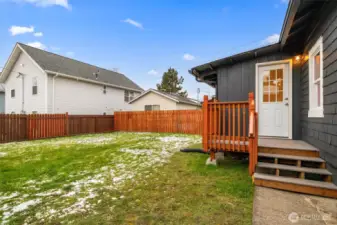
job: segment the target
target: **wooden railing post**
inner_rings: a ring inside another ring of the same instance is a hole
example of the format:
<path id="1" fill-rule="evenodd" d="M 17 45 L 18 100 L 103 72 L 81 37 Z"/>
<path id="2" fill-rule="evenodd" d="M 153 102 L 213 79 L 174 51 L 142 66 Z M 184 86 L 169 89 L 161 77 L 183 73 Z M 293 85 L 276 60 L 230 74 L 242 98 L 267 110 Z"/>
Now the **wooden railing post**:
<path id="1" fill-rule="evenodd" d="M 208 96 L 206 95 L 205 94 L 202 108 L 203 112 L 203 133 L 202 137 L 203 149 L 205 152 L 208 151 Z"/>
<path id="2" fill-rule="evenodd" d="M 257 142 L 256 140 L 258 137 L 256 126 L 257 126 L 256 122 L 257 115 L 255 112 L 255 106 L 254 93 L 250 92 L 252 93 L 249 93 L 249 174 L 252 176 L 255 171 L 255 167 L 257 162 Z"/>

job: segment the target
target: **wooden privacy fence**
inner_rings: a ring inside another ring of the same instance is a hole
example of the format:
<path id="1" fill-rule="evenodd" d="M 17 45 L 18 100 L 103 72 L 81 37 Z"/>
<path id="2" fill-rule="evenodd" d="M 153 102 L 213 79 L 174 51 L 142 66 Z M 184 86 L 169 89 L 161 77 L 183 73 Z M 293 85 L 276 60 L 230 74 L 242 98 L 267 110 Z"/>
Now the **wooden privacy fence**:
<path id="1" fill-rule="evenodd" d="M 39 139 L 55 137 L 59 137 L 73 135 L 91 133 L 99 133 L 112 131 L 114 124 L 114 116 L 110 115 L 106 116 L 100 115 L 79 115 L 57 114 L 34 114 L 30 115 L 6 114 L 0 114 L 0 143 L 4 143 L 8 142 Z"/>
<path id="2" fill-rule="evenodd" d="M 106 116 L 107 115 L 92 115 L 94 116 L 86 115 L 69 115 L 69 135 L 83 134 L 90 133 L 100 133 L 113 131 L 114 129 L 113 124 L 114 126 L 114 116 L 110 115 Z"/>
<path id="3" fill-rule="evenodd" d="M 156 111 L 122 112 L 115 112 L 115 130 L 122 131 L 147 132 L 162 132 L 173 133 L 196 134 L 202 134 L 203 119 L 202 110 L 168 110 L 166 111 Z"/>

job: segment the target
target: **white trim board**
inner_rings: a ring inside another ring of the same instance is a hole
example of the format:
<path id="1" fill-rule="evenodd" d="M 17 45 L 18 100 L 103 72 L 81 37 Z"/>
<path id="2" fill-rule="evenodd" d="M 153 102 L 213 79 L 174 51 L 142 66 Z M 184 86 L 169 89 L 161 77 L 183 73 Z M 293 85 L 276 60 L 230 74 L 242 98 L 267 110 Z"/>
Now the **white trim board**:
<path id="1" fill-rule="evenodd" d="M 288 60 L 270 61 L 271 62 L 256 63 L 255 68 L 255 106 L 256 112 L 258 112 L 259 106 L 258 96 L 259 96 L 258 92 L 259 88 L 259 67 L 274 65 L 281 64 L 288 64 L 289 66 L 289 74 L 288 81 L 289 87 L 288 85 L 289 101 L 288 99 L 289 104 L 288 115 L 289 115 L 288 122 L 288 139 L 292 139 L 293 133 L 293 90 L 292 92 L 293 86 L 293 74 L 292 63 L 293 65 L 292 59 L 286 59 Z"/>

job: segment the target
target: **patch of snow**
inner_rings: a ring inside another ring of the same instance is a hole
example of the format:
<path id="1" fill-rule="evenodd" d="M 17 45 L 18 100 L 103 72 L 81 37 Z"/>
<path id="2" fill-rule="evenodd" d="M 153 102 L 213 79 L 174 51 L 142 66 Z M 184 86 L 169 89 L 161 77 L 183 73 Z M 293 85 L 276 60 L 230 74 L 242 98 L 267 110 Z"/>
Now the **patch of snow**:
<path id="1" fill-rule="evenodd" d="M 77 193 L 74 191 L 70 191 L 72 192 L 68 192 L 67 194 L 62 195 L 62 197 L 71 197 L 75 195 Z"/>
<path id="2" fill-rule="evenodd" d="M 0 152 L 0 157 L 4 157 L 9 153 L 4 152 Z"/>
<path id="3" fill-rule="evenodd" d="M 13 207 L 9 210 L 8 211 L 4 211 L 3 216 L 3 223 L 7 223 L 6 222 L 8 219 L 9 218 L 16 213 L 27 210 L 30 206 L 33 206 L 40 203 L 41 201 L 41 199 L 37 199 L 33 200 L 30 200 L 22 203 Z"/>
<path id="4" fill-rule="evenodd" d="M 86 212 L 87 210 L 87 209 L 91 208 L 90 204 L 88 203 L 87 202 L 88 199 L 91 199 L 96 197 L 98 195 L 91 190 L 89 190 L 89 194 L 86 197 L 80 198 L 72 205 L 66 208 L 62 209 L 62 215 L 59 217 L 63 217 L 70 214 L 74 214 L 82 212 Z"/>
<path id="5" fill-rule="evenodd" d="M 36 194 L 36 196 L 44 197 L 47 196 L 61 195 L 62 191 L 60 190 L 52 190 L 50 191 Z"/>
<path id="6" fill-rule="evenodd" d="M 20 194 L 17 192 L 15 192 L 11 194 L 6 196 L 0 196 L 0 202 L 6 200 L 14 198 L 18 196 Z"/>
<path id="7" fill-rule="evenodd" d="M 123 149 L 119 150 L 122 152 L 129 153 L 136 155 L 150 155 L 154 152 L 152 150 L 146 149 Z"/>
<path id="8" fill-rule="evenodd" d="M 162 142 L 186 142 L 191 140 L 190 138 L 184 137 L 170 136 L 166 136 L 168 137 L 159 137 L 158 139 Z"/>
<path id="9" fill-rule="evenodd" d="M 81 144 L 90 144 L 103 143 L 108 142 L 112 140 L 113 140 L 113 138 L 101 137 L 90 137 L 92 138 L 88 138 L 82 139 L 77 141 L 76 143 Z"/>

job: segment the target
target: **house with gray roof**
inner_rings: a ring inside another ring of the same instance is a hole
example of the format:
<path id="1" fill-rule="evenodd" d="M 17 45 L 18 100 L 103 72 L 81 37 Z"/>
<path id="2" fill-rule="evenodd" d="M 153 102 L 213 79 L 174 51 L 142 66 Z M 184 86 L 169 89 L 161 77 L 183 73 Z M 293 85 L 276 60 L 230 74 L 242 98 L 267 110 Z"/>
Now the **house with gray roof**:
<path id="1" fill-rule="evenodd" d="M 197 100 L 185 97 L 180 96 L 179 94 L 173 93 L 169 93 L 160 91 L 153 89 L 148 90 L 132 100 L 128 103 L 132 106 L 132 111 L 143 111 L 166 110 L 186 110 L 201 109 L 201 104 Z"/>
<path id="2" fill-rule="evenodd" d="M 143 89 L 123 74 L 92 65 L 59 55 L 29 46 L 21 43 L 17 43 L 14 48 L 4 68 L 0 77 L 0 83 L 5 83 L 5 113 L 55 113 L 84 114 L 88 115 L 93 114 L 113 114 L 114 111 L 130 110 L 130 105 L 127 103 L 143 92 Z"/>

